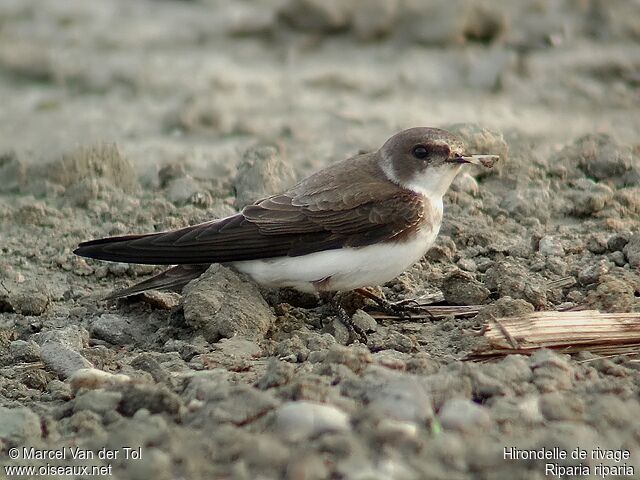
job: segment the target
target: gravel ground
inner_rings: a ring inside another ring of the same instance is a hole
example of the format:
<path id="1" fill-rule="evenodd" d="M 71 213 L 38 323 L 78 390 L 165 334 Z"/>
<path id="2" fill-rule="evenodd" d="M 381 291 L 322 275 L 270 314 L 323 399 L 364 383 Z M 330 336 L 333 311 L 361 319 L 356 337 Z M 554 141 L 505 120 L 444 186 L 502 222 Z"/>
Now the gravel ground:
<path id="1" fill-rule="evenodd" d="M 640 363 L 635 355 L 602 358 L 585 351 L 571 357 L 546 350 L 481 364 L 462 359 L 481 343 L 480 331 L 491 318 L 582 306 L 609 312 L 640 312 L 640 7 L 633 1 L 478 1 L 421 2 L 417 0 L 108 1 L 2 0 L 0 12 L 0 467 L 23 465 L 52 470 L 57 466 L 103 467 L 110 478 L 462 479 L 640 478 Z M 475 318 L 374 320 L 370 305 L 354 302 L 354 321 L 369 334 L 367 344 L 351 343 L 346 329 L 317 298 L 288 291 L 263 291 L 228 269 L 216 265 L 181 294 L 155 293 L 116 302 L 103 302 L 104 295 L 162 270 L 155 267 L 86 261 L 70 253 L 79 241 L 102 236 L 173 228 L 232 213 L 251 200 L 281 189 L 330 162 L 377 147 L 394 132 L 415 125 L 445 127 L 462 135 L 470 150 L 502 156 L 494 170 L 470 170 L 459 176 L 445 200 L 445 220 L 437 243 L 419 264 L 381 288 L 389 300 L 401 300 L 441 291 L 448 305 L 487 305 Z M 518 449 L 555 449 L 548 460 L 515 459 Z M 67 458 L 24 458 L 56 450 Z M 551 282 L 568 277 L 574 279 L 558 289 Z"/>

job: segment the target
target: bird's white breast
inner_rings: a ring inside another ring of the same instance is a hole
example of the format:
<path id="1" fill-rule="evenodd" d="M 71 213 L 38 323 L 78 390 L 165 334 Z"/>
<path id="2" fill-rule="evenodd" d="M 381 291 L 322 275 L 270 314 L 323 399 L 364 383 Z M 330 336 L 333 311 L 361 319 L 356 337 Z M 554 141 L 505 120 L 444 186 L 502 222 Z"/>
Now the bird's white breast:
<path id="1" fill-rule="evenodd" d="M 237 270 L 250 276 L 259 284 L 271 287 L 292 287 L 301 291 L 314 292 L 320 290 L 335 291 L 350 290 L 361 287 L 379 285 L 390 281 L 419 260 L 432 245 L 439 231 L 442 215 L 442 203 L 441 198 L 439 203 L 431 204 L 431 213 L 428 217 L 431 221 L 427 222 L 411 236 L 395 242 L 390 242 L 357 248 L 345 248 L 312 253 L 307 255 L 235 262 L 231 265 Z"/>

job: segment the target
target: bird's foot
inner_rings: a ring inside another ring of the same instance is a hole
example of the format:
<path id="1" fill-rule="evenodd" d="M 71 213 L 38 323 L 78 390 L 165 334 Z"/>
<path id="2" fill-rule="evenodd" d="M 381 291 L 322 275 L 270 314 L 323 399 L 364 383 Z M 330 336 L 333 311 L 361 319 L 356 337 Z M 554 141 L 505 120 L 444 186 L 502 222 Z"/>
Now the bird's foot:
<path id="1" fill-rule="evenodd" d="M 417 300 L 413 299 L 404 300 L 399 302 L 391 302 L 384 298 L 379 296 L 364 288 L 354 290 L 359 294 L 375 302 L 382 311 L 387 314 L 405 319 L 411 318 L 411 313 L 422 313 L 426 311 L 430 316 L 430 313 L 422 308 Z"/>
<path id="2" fill-rule="evenodd" d="M 352 318 L 344 308 L 340 305 L 336 303 L 335 307 L 335 311 L 337 316 L 339 320 L 347 329 L 349 333 L 350 338 L 355 340 L 359 340 L 363 345 L 366 345 L 368 341 L 368 338 L 365 331 L 361 327 L 354 323 Z"/>
<path id="3" fill-rule="evenodd" d="M 332 294 L 329 296 L 320 296 L 327 300 L 337 318 L 346 328 L 349 334 L 351 341 L 359 340 L 362 344 L 366 345 L 368 341 L 368 338 L 364 330 L 359 326 L 354 323 L 351 316 L 341 304 L 338 300 L 338 295 Z"/>

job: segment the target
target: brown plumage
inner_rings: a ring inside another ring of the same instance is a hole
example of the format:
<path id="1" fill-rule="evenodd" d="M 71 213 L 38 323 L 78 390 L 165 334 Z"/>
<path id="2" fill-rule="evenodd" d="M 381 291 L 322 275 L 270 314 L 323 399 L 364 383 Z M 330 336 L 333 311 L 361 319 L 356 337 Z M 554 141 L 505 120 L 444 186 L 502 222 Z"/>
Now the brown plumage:
<path id="1" fill-rule="evenodd" d="M 370 160 L 372 153 L 354 157 L 314 174 L 284 193 L 266 198 L 246 207 L 239 213 L 230 217 L 168 232 L 105 238 L 81 243 L 74 253 L 95 259 L 146 264 L 188 264 L 219 263 L 285 256 L 297 256 L 320 251 L 345 247 L 361 247 L 405 235 L 421 221 L 424 211 L 424 198 L 410 191 L 399 188 L 384 177 L 377 163 Z M 344 183 L 343 178 L 351 178 L 348 188 Z"/>
<path id="2" fill-rule="evenodd" d="M 420 127 L 406 130 L 394 135 L 376 152 L 356 156 L 330 166 L 303 180 L 286 192 L 266 198 L 246 207 L 236 215 L 168 232 L 112 237 L 80 243 L 74 253 L 89 258 L 132 263 L 178 265 L 155 277 L 125 290 L 111 294 L 111 298 L 129 295 L 153 288 L 179 289 L 191 280 L 202 274 L 210 263 L 225 263 L 252 277 L 256 282 L 269 286 L 291 286 L 306 291 L 350 289 L 387 282 L 419 259 L 434 241 L 442 221 L 442 197 L 463 163 L 477 163 L 479 159 L 464 155 L 462 142 L 455 136 L 443 130 Z"/>

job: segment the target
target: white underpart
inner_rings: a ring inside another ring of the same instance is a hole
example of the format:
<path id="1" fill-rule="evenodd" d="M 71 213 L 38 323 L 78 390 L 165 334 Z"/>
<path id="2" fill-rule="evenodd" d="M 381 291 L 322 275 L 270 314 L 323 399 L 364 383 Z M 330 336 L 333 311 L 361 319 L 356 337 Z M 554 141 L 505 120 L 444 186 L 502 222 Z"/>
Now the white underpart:
<path id="1" fill-rule="evenodd" d="M 349 290 L 366 286 L 380 285 L 393 279 L 419 260 L 433 244 L 439 230 L 440 222 L 430 228 L 423 228 L 409 241 L 380 244 L 357 248 L 347 248 L 323 251 L 295 257 L 281 257 L 270 259 L 236 262 L 232 264 L 237 270 L 250 276 L 259 284 L 272 287 L 292 287 L 304 292 L 316 292 L 319 288 L 332 291 Z"/>
<path id="2" fill-rule="evenodd" d="M 412 181 L 402 186 L 426 197 L 426 218 L 433 220 L 422 226 L 412 237 L 403 239 L 397 242 L 389 242 L 357 248 L 344 248 L 313 253 L 301 256 L 235 262 L 231 264 L 237 270 L 250 276 L 259 284 L 271 287 L 292 287 L 304 292 L 315 292 L 319 290 L 342 291 L 368 286 L 380 285 L 392 280 L 419 260 L 433 244 L 440 229 L 443 211 L 443 203 L 442 198 L 460 169 L 459 165 L 445 165 L 435 168 L 428 168 L 423 175 L 419 175 Z M 390 164 L 381 166 L 388 177 L 397 184 L 395 172 L 391 171 Z"/>

